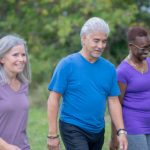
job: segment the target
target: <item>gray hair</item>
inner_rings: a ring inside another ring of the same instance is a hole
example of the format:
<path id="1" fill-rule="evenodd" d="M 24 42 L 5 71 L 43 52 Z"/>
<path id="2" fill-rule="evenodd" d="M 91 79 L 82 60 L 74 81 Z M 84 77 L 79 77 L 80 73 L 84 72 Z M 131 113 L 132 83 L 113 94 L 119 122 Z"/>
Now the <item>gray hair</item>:
<path id="1" fill-rule="evenodd" d="M 93 32 L 100 32 L 98 31 L 106 33 L 108 35 L 110 31 L 109 28 L 108 24 L 102 19 L 97 17 L 93 17 L 91 18 L 86 21 L 81 29 L 80 36 L 81 37 L 84 35 L 86 35 Z"/>
<path id="2" fill-rule="evenodd" d="M 26 42 L 25 40 L 16 35 L 7 35 L 0 39 L 0 59 L 2 59 L 4 55 L 8 52 L 15 46 L 20 45 L 24 45 L 26 57 L 27 63 L 25 65 L 23 72 L 19 73 L 17 76 L 17 77 L 21 82 L 25 82 L 29 83 L 31 80 L 31 73 L 30 66 L 29 62 L 28 53 Z M 2 63 L 0 63 L 0 84 L 3 84 L 8 83 L 8 76 L 7 76 Z"/>

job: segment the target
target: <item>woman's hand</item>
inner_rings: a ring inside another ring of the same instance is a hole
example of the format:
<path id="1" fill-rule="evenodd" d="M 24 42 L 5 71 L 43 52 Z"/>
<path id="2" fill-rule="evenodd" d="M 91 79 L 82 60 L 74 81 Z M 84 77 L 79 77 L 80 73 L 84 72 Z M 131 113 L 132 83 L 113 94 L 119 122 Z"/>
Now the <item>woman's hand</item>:
<path id="1" fill-rule="evenodd" d="M 113 136 L 109 144 L 109 150 L 118 150 L 119 146 L 119 144 L 117 136 L 114 137 Z"/>
<path id="2" fill-rule="evenodd" d="M 9 144 L 7 149 L 5 150 L 21 150 L 18 146 Z"/>

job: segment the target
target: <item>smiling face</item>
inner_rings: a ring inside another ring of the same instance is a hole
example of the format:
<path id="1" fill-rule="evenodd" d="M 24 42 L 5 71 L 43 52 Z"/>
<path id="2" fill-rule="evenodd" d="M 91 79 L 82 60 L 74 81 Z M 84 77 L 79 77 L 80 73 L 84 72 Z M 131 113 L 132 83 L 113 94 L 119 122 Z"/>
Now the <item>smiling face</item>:
<path id="1" fill-rule="evenodd" d="M 23 72 L 26 62 L 26 55 L 24 45 L 18 45 L 16 46 L 15 46 L 3 56 L 1 60 L 0 60 L 3 65 L 4 69 L 8 75 L 9 76 L 15 76 L 19 73 Z"/>
<path id="2" fill-rule="evenodd" d="M 143 37 L 137 36 L 134 42 L 129 44 L 130 50 L 131 48 L 132 55 L 135 59 L 141 61 L 147 58 L 150 50 L 150 41 L 148 37 L 149 36 L 141 36 Z"/>
<path id="3" fill-rule="evenodd" d="M 87 60 L 91 61 L 95 61 L 101 56 L 103 52 L 106 47 L 107 43 L 107 39 L 108 37 L 106 33 L 102 32 L 93 32 L 95 33 L 91 33 L 87 35 L 83 35 L 82 40 L 83 49 L 85 53 Z"/>

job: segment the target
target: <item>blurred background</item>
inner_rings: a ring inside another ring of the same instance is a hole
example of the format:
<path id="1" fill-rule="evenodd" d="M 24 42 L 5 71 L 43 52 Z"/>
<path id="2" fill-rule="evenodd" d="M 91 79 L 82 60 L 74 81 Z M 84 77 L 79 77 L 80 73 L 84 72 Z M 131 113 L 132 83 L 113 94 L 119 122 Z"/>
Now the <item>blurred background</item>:
<path id="1" fill-rule="evenodd" d="M 54 69 L 60 59 L 68 54 L 79 51 L 81 49 L 80 38 L 80 30 L 84 22 L 89 18 L 95 16 L 103 18 L 109 25 L 111 30 L 108 47 L 103 56 L 108 59 L 117 66 L 126 55 L 128 52 L 126 38 L 127 29 L 133 26 L 142 26 L 149 30 L 150 28 L 150 0 L 123 0 L 125 1 L 117 0 L 70 0 L 0 0 L 0 37 L 1 37 L 7 34 L 14 33 L 18 34 L 26 40 L 28 46 L 32 71 L 32 82 L 30 86 L 30 108 L 28 131 L 32 150 L 46 150 L 47 121 L 46 106 L 47 103 L 48 93 L 47 87 Z M 109 119 L 106 113 L 106 126 L 107 128 L 105 145 L 103 149 L 108 150 L 108 142 L 110 134 Z"/>

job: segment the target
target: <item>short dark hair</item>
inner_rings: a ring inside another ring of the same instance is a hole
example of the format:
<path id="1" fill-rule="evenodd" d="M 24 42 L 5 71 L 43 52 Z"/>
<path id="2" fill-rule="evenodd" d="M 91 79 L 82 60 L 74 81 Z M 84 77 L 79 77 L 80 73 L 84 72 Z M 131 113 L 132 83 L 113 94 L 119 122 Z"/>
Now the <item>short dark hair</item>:
<path id="1" fill-rule="evenodd" d="M 127 34 L 127 38 L 128 42 L 134 42 L 136 38 L 136 37 L 140 36 L 140 37 L 144 36 L 148 36 L 148 32 L 142 27 L 134 27 L 130 28 Z"/>

